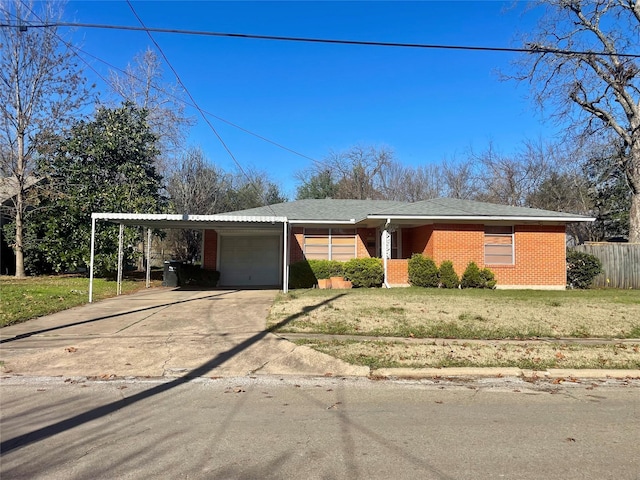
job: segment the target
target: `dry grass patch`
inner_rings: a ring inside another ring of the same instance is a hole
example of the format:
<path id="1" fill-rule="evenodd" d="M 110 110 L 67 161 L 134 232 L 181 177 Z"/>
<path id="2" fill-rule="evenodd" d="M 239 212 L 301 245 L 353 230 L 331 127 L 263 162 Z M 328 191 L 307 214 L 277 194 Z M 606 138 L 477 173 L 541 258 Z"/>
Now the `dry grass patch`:
<path id="1" fill-rule="evenodd" d="M 491 344 L 458 342 L 441 345 L 431 344 L 408 344 L 399 342 L 337 341 L 324 342 L 307 340 L 297 342 L 353 364 L 368 366 L 372 368 L 395 368 L 399 367 L 418 368 L 463 367 L 516 367 L 525 369 L 542 370 L 551 368 L 600 369 L 640 369 L 640 344 L 590 345 L 534 343 L 499 343 Z"/>
<path id="2" fill-rule="evenodd" d="M 430 337 L 453 338 L 522 339 L 540 337 L 569 337 L 640 338 L 640 291 L 609 290 L 561 291 L 451 290 L 408 288 L 404 289 L 359 289 L 340 293 L 323 290 L 296 291 L 278 298 L 271 309 L 269 324 L 273 325 L 307 309 L 307 313 L 288 323 L 281 332 L 344 334 L 426 338 Z"/>

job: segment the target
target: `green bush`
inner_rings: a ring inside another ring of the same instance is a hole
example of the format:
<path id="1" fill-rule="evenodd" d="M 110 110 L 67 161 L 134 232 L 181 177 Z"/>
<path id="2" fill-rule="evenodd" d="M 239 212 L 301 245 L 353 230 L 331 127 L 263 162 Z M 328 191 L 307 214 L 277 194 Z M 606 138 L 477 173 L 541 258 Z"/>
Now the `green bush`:
<path id="1" fill-rule="evenodd" d="M 481 277 L 483 281 L 483 286 L 480 288 L 487 288 L 492 289 L 496 287 L 497 281 L 495 280 L 495 276 L 493 272 L 489 269 L 485 268 L 481 270 Z"/>
<path id="2" fill-rule="evenodd" d="M 408 263 L 408 273 L 409 281 L 412 285 L 422 287 L 438 287 L 439 283 L 438 273 L 438 269 L 435 263 L 431 258 L 423 256 L 422 254 L 413 254 Z"/>
<path id="3" fill-rule="evenodd" d="M 216 287 L 220 277 L 220 272 L 211 270 L 206 270 L 197 265 L 187 264 L 181 264 L 178 273 L 179 286 L 184 287 Z"/>
<path id="4" fill-rule="evenodd" d="M 354 258 L 344 264 L 344 275 L 347 280 L 351 281 L 354 287 L 378 287 L 382 285 L 384 278 L 384 270 L 382 260 L 378 258 Z"/>
<path id="5" fill-rule="evenodd" d="M 460 279 L 455 271 L 453 266 L 453 262 L 446 260 L 441 263 L 439 270 L 439 283 L 440 287 L 445 288 L 457 288 L 460 284 Z"/>
<path id="6" fill-rule="evenodd" d="M 309 261 L 304 260 L 290 264 L 289 269 L 289 288 L 295 289 L 308 288 L 312 288 L 317 283 L 317 279 L 310 265 Z"/>
<path id="7" fill-rule="evenodd" d="M 575 250 L 568 250 L 566 259 L 567 265 L 567 282 L 569 287 L 574 288 L 585 289 L 590 287 L 595 277 L 602 272 L 602 263 L 598 258 L 590 254 L 583 252 L 579 252 Z"/>
<path id="8" fill-rule="evenodd" d="M 495 288 L 497 282 L 496 281 L 493 272 L 487 268 L 480 270 L 480 269 L 475 262 L 470 262 L 467 267 L 461 279 L 461 288 Z"/>
<path id="9" fill-rule="evenodd" d="M 339 261 L 331 260 L 308 260 L 308 263 L 315 277 L 317 283 L 317 279 L 327 279 L 333 277 L 344 277 L 344 263 Z"/>

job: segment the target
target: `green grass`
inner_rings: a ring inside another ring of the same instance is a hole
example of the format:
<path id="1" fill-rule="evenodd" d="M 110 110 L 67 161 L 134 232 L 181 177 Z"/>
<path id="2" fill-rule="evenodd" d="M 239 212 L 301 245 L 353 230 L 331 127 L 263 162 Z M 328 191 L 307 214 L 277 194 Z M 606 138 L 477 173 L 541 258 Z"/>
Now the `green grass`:
<path id="1" fill-rule="evenodd" d="M 75 276 L 45 276 L 17 279 L 13 277 L 0 276 L 0 327 L 3 327 L 84 304 L 88 302 L 89 279 Z M 93 290 L 94 301 L 116 296 L 116 282 L 103 279 L 94 279 Z M 122 294 L 131 293 L 145 287 L 145 282 L 125 280 L 122 284 Z"/>
<path id="2" fill-rule="evenodd" d="M 607 289 L 552 291 L 520 290 L 458 290 L 410 288 L 391 289 L 357 289 L 338 292 L 329 290 L 300 290 L 278 297 L 271 310 L 268 322 L 272 325 L 308 309 L 308 314 L 285 324 L 279 331 L 290 333 L 314 333 L 426 338 L 513 339 L 574 337 L 579 338 L 640 338 L 640 325 L 636 319 L 640 317 L 640 291 Z"/>
<path id="3" fill-rule="evenodd" d="M 640 369 L 639 345 L 583 345 L 558 343 L 538 345 L 534 344 L 470 345 L 464 343 L 460 344 L 438 345 L 432 344 L 420 345 L 395 342 L 376 341 L 295 339 L 295 344 L 304 345 L 352 364 L 369 367 L 373 369 L 402 367 L 409 368 L 485 367 L 513 367 L 540 371 L 553 368 L 598 369 Z"/>

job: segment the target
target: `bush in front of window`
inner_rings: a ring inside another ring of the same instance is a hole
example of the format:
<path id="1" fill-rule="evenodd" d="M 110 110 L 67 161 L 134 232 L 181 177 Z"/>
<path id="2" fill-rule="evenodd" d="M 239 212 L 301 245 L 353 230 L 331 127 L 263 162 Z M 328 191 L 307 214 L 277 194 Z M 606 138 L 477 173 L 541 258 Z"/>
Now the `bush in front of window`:
<path id="1" fill-rule="evenodd" d="M 410 284 L 415 286 L 424 287 L 438 287 L 440 281 L 438 275 L 438 268 L 434 261 L 430 258 L 418 253 L 412 255 L 408 262 L 408 275 Z"/>
<path id="2" fill-rule="evenodd" d="M 442 288 L 457 288 L 460 284 L 460 280 L 454 268 L 452 261 L 446 260 L 441 263 L 439 270 L 439 286 Z"/>
<path id="3" fill-rule="evenodd" d="M 314 274 L 316 279 L 328 279 L 332 277 L 344 277 L 344 264 L 341 262 L 333 260 L 308 260 L 310 267 Z"/>
<path id="4" fill-rule="evenodd" d="M 590 254 L 573 250 L 568 250 L 566 258 L 567 268 L 567 283 L 570 288 L 574 288 L 585 289 L 590 287 L 595 277 L 602 272 L 602 263 L 598 258 Z"/>
<path id="5" fill-rule="evenodd" d="M 309 261 L 304 260 L 290 264 L 289 269 L 289 288 L 295 289 L 312 288 L 317 282 L 316 277 L 310 265 Z"/>
<path id="6" fill-rule="evenodd" d="M 351 281 L 354 287 L 378 287 L 382 285 L 384 278 L 384 270 L 382 260 L 378 258 L 354 258 L 344 263 L 344 276 L 347 280 Z"/>
<path id="7" fill-rule="evenodd" d="M 481 270 L 474 261 L 468 263 L 468 265 L 461 279 L 460 284 L 462 288 L 488 288 L 493 289 L 496 285 L 495 277 L 492 271 L 487 268 Z"/>

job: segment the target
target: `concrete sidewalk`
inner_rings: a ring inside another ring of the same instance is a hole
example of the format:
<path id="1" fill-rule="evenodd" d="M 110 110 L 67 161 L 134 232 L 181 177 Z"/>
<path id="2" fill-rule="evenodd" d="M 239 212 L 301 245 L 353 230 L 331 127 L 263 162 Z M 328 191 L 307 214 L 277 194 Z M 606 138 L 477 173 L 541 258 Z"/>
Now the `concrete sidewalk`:
<path id="1" fill-rule="evenodd" d="M 38 376 L 76 376 L 106 378 L 124 377 L 235 376 L 258 374 L 274 374 L 364 376 L 369 374 L 369 368 L 351 365 L 303 346 L 299 346 L 265 331 L 266 317 L 277 291 L 257 290 L 218 290 L 196 291 L 162 288 L 114 298 L 64 311 L 5 328 L 0 330 L 0 357 L 4 374 Z"/>

